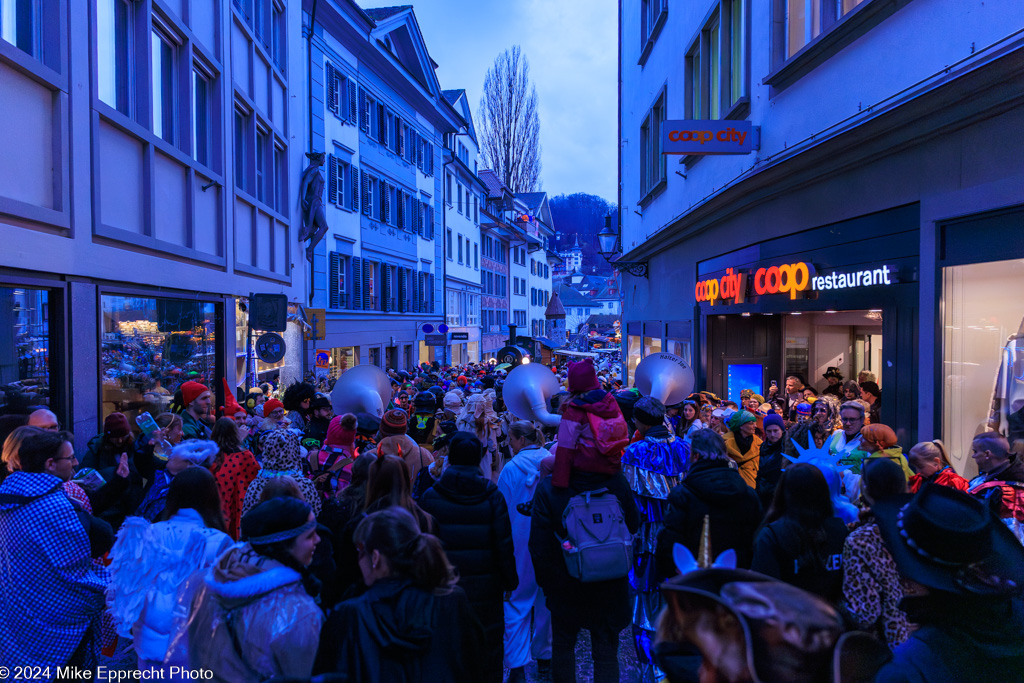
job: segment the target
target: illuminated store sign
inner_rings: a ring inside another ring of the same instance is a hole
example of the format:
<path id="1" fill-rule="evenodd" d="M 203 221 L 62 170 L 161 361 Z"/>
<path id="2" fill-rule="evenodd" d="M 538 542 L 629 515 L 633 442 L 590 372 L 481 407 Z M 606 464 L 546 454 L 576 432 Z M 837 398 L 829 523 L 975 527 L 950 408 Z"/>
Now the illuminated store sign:
<path id="1" fill-rule="evenodd" d="M 718 302 L 725 304 L 742 304 L 748 296 L 762 296 L 779 294 L 788 295 L 789 300 L 794 300 L 799 296 L 807 296 L 810 292 L 890 285 L 897 281 L 895 269 L 887 265 L 881 267 L 848 272 L 835 272 L 819 275 L 813 265 L 806 261 L 758 268 L 753 274 L 752 278 L 748 278 L 748 273 L 729 268 L 721 278 L 701 280 L 695 284 L 695 301 L 713 306 Z M 752 280 L 752 291 L 748 293 L 748 279 Z"/>

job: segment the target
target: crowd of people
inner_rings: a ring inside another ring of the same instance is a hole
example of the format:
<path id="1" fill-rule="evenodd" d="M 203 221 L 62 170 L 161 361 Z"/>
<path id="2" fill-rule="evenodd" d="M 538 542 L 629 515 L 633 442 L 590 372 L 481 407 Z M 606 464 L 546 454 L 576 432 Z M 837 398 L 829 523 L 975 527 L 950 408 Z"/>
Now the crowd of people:
<path id="1" fill-rule="evenodd" d="M 482 681 L 573 680 L 619 681 L 620 636 L 628 628 L 642 681 L 856 680 L 921 681 L 1024 680 L 1024 446 L 992 431 L 976 435 L 971 454 L 980 474 L 969 482 L 955 472 L 941 441 L 920 442 L 904 453 L 899 438 L 906 426 L 880 423 L 881 389 L 871 375 L 847 383 L 833 367 L 820 394 L 795 375 L 763 396 L 746 389 L 736 402 L 699 390 L 673 406 L 624 386 L 614 370 L 585 361 L 551 369 L 561 390 L 546 400 L 557 427 L 509 411 L 503 397 L 505 373 L 486 363 L 395 372 L 383 414 L 336 414 L 326 386 L 305 382 L 235 393 L 224 385 L 224 405 L 217 407 L 211 387 L 189 380 L 177 387 L 169 410 L 148 423 L 111 412 L 82 452 L 48 409 L 0 417 L 0 576 L 0 666 L 79 667 L 115 666 L 140 671 L 208 670 L 217 681 L 258 681 L 329 674 L 351 681 Z M 589 631 L 593 670 L 581 673 L 575 654 L 581 630 Z"/>

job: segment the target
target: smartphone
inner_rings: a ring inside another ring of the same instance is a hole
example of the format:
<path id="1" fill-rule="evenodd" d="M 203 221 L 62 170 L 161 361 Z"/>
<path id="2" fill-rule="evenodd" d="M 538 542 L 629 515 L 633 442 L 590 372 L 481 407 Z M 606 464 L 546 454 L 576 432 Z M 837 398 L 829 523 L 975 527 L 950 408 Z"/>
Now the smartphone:
<path id="1" fill-rule="evenodd" d="M 770 384 L 774 387 L 777 387 L 778 385 L 776 380 L 771 380 Z"/>

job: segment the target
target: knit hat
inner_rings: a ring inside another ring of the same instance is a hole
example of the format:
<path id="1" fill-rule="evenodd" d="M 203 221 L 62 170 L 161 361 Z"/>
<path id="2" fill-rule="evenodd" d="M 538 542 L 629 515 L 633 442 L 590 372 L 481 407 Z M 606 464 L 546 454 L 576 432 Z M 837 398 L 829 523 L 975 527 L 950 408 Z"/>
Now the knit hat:
<path id="1" fill-rule="evenodd" d="M 878 423 L 865 426 L 861 431 L 863 440 L 874 445 L 880 450 L 892 447 L 897 445 L 897 437 L 893 429 L 883 424 Z"/>
<path id="2" fill-rule="evenodd" d="M 810 416 L 811 412 L 811 406 L 810 402 L 805 401 L 800 403 L 796 407 L 796 411 L 798 415 L 803 416 Z"/>
<path id="3" fill-rule="evenodd" d="M 658 399 L 651 397 L 643 397 L 637 401 L 633 408 L 633 420 L 647 426 L 657 426 L 662 424 L 666 411 L 664 404 Z"/>
<path id="4" fill-rule="evenodd" d="M 461 375 L 457 377 L 457 382 L 459 386 L 464 386 L 466 385 L 468 380 L 465 376 Z"/>
<path id="5" fill-rule="evenodd" d="M 408 427 L 408 417 L 406 412 L 400 409 L 393 409 L 386 412 L 382 418 L 379 430 L 381 434 L 385 436 L 406 434 Z"/>
<path id="6" fill-rule="evenodd" d="M 263 412 L 264 416 L 269 417 L 275 410 L 279 408 L 284 409 L 283 403 L 277 399 L 271 399 L 266 401 L 263 405 Z"/>
<path id="7" fill-rule="evenodd" d="M 181 385 L 180 390 L 182 394 L 182 398 L 183 406 L 187 408 L 191 403 L 205 393 L 210 391 L 208 387 L 196 381 L 187 381 Z"/>
<path id="8" fill-rule="evenodd" d="M 739 430 L 745 423 L 756 422 L 756 416 L 748 411 L 742 410 L 732 414 L 728 420 L 728 425 L 729 429 L 735 432 Z"/>
<path id="9" fill-rule="evenodd" d="M 225 416 L 227 417 L 231 417 L 239 412 L 244 412 L 244 410 L 238 403 L 226 379 L 227 378 L 222 378 L 224 389 L 225 405 L 222 409 Z"/>
<path id="10" fill-rule="evenodd" d="M 127 436 L 131 434 L 130 424 L 127 417 L 123 413 L 115 412 L 107 416 L 104 422 L 104 435 L 115 438 Z"/>
<path id="11" fill-rule="evenodd" d="M 459 431 L 452 436 L 449 444 L 448 459 L 450 464 L 471 466 L 479 465 L 484 456 L 484 448 L 482 442 L 472 433 L 464 431 Z"/>
<path id="12" fill-rule="evenodd" d="M 784 423 L 782 417 L 776 413 L 772 412 L 766 416 L 763 421 L 763 427 L 765 431 L 772 425 L 778 426 L 781 430 L 785 431 Z"/>
<path id="13" fill-rule="evenodd" d="M 568 373 L 568 388 L 571 393 L 581 393 L 601 388 L 596 376 L 596 372 L 592 361 L 588 358 L 582 361 L 570 363 Z"/>

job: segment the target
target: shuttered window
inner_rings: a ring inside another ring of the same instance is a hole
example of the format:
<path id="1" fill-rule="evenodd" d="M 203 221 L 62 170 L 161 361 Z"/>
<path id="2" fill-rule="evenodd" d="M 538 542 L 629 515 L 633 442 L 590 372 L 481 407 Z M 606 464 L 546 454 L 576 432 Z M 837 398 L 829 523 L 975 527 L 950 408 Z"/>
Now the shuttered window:
<path id="1" fill-rule="evenodd" d="M 365 288 L 363 278 L 363 272 L 362 259 L 355 256 L 352 260 L 352 272 L 353 294 L 351 305 L 352 309 L 362 309 L 364 301 L 364 292 Z"/>
<path id="2" fill-rule="evenodd" d="M 344 256 L 336 252 L 329 252 L 329 289 L 328 296 L 330 308 L 335 309 L 344 308 L 346 304 L 346 260 Z"/>
<path id="3" fill-rule="evenodd" d="M 357 101 L 356 96 L 357 88 L 355 83 L 349 78 L 347 86 L 348 108 L 347 115 L 349 123 L 356 125 L 357 121 Z"/>

